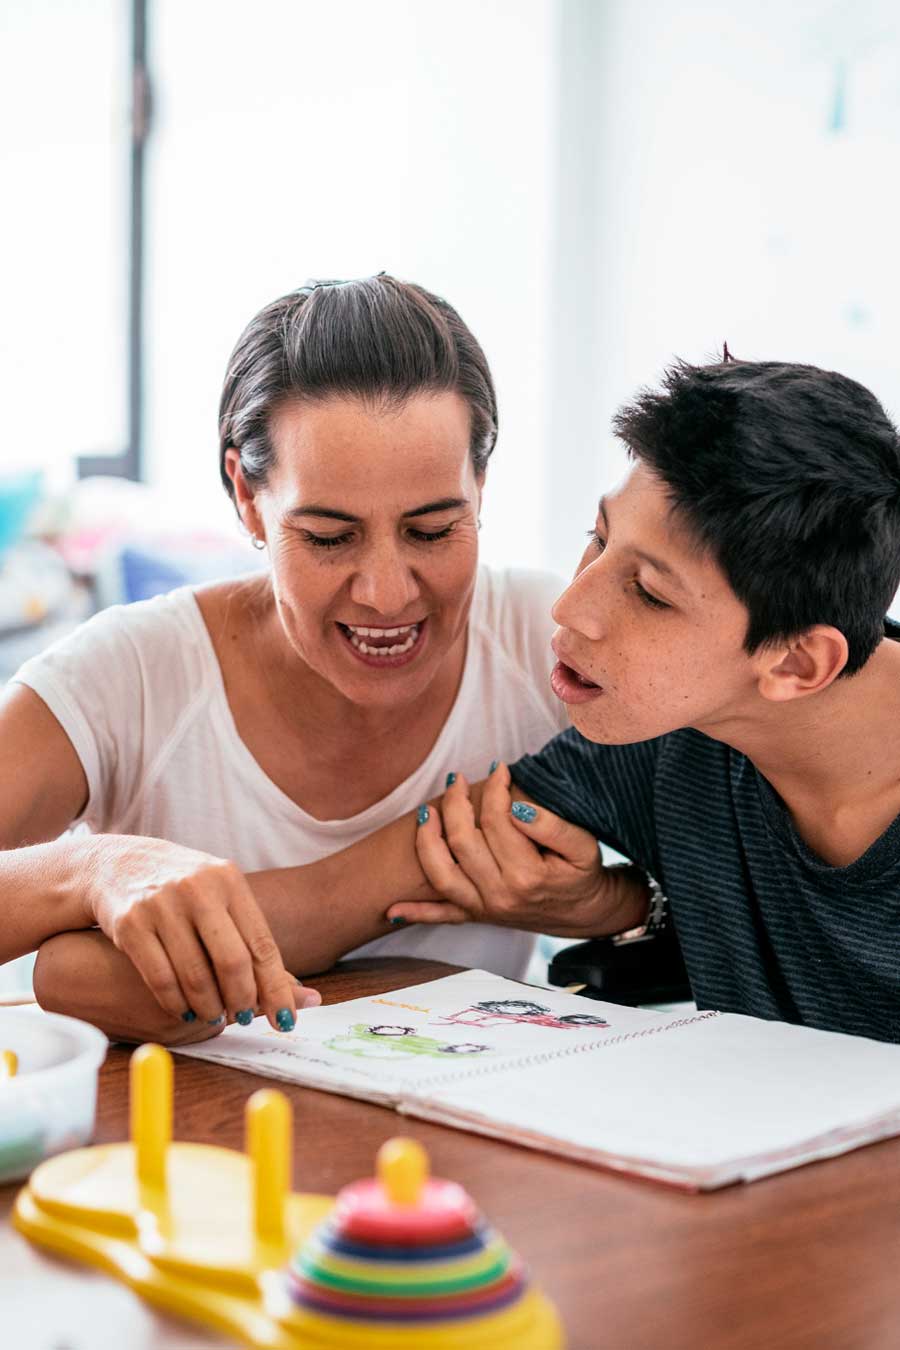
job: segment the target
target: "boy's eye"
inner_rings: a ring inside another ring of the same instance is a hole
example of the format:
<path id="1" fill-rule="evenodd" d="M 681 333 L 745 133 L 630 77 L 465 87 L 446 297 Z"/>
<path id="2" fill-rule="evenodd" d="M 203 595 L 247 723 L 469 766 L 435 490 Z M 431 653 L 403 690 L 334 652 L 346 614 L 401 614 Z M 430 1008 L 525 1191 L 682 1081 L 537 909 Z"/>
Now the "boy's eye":
<path id="1" fill-rule="evenodd" d="M 588 538 L 594 542 L 598 553 L 602 553 L 606 546 L 606 541 L 599 533 L 596 527 L 591 527 L 587 532 Z"/>
<path id="2" fill-rule="evenodd" d="M 650 593 L 643 587 L 639 581 L 635 580 L 633 584 L 635 590 L 642 602 L 653 608 L 662 609 L 667 609 L 671 607 L 668 604 Z"/>

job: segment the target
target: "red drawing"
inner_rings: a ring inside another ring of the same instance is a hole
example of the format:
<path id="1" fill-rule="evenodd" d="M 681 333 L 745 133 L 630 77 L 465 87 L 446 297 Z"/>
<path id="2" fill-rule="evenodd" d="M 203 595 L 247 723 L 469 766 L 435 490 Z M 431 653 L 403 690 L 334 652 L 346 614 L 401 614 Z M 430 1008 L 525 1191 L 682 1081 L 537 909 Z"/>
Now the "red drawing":
<path id="1" fill-rule="evenodd" d="M 582 1027 L 608 1027 L 608 1023 L 604 1018 L 589 1014 L 574 1014 L 557 1016 L 547 1007 L 529 1000 L 509 1000 L 480 1002 L 459 1012 L 450 1014 L 438 1021 L 445 1023 L 478 1026 L 487 1026 L 505 1022 L 523 1023 L 562 1029 L 574 1029 Z"/>

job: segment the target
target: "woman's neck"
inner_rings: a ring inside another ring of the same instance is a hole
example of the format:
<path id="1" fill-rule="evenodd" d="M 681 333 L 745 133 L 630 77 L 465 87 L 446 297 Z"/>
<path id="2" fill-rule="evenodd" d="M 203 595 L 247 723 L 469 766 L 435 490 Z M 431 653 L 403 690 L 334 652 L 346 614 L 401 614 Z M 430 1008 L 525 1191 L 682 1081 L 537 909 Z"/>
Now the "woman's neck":
<path id="1" fill-rule="evenodd" d="M 339 819 L 355 815 L 382 799 L 414 772 L 429 754 L 454 704 L 464 670 L 467 638 L 465 630 L 425 691 L 412 701 L 375 706 L 355 704 L 304 662 L 287 640 L 270 588 L 256 581 L 230 593 L 217 586 L 197 596 L 222 670 L 226 693 L 238 733 L 264 773 L 305 810 L 318 819 Z"/>

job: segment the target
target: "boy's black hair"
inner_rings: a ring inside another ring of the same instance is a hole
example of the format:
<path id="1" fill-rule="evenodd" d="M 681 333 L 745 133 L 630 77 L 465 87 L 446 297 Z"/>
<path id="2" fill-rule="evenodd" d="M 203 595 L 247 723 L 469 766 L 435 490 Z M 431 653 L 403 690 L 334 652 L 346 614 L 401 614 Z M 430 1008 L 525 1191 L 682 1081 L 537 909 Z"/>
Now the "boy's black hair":
<path id="1" fill-rule="evenodd" d="M 734 592 L 750 612 L 744 650 L 794 639 L 815 624 L 832 625 L 844 634 L 850 651 L 842 675 L 857 673 L 883 637 L 885 614 L 900 584 L 900 437 L 882 406 L 867 389 L 845 376 L 806 365 L 733 360 L 726 351 L 724 361 L 702 367 L 679 362 L 666 371 L 661 391 L 645 390 L 615 415 L 613 427 L 630 452 L 665 482 L 675 508 L 722 568 Z"/>

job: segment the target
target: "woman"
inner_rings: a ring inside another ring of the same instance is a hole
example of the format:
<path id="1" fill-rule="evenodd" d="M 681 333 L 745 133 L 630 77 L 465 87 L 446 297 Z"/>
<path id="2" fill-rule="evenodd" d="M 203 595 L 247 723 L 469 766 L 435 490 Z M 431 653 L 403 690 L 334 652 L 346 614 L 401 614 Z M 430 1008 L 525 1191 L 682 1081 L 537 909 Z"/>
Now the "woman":
<path id="1" fill-rule="evenodd" d="M 435 796 L 451 771 L 482 778 L 491 759 L 510 759 L 540 747 L 563 726 L 563 714 L 548 685 L 553 577 L 478 569 L 477 531 L 486 467 L 498 433 L 494 387 L 482 350 L 453 308 L 421 288 L 383 275 L 350 283 L 317 283 L 272 303 L 250 322 L 230 359 L 220 409 L 221 475 L 243 524 L 270 559 L 265 573 L 106 611 L 19 672 L 0 709 L 0 843 L 5 916 L 0 961 L 42 946 L 34 981 L 41 1002 L 90 1016 L 117 1037 L 146 1033 L 147 989 L 172 1022 L 154 1033 L 188 1040 L 261 1009 L 278 1030 L 293 1027 L 296 1008 L 316 999 L 287 972 L 320 970 L 353 949 L 425 955 L 520 976 L 531 952 L 528 934 L 483 927 L 391 930 L 377 875 L 359 875 L 357 895 L 329 901 L 327 868 L 316 871 L 317 891 L 298 884 L 299 865 L 327 858 Z M 79 820 L 94 832 L 47 843 Z"/>

